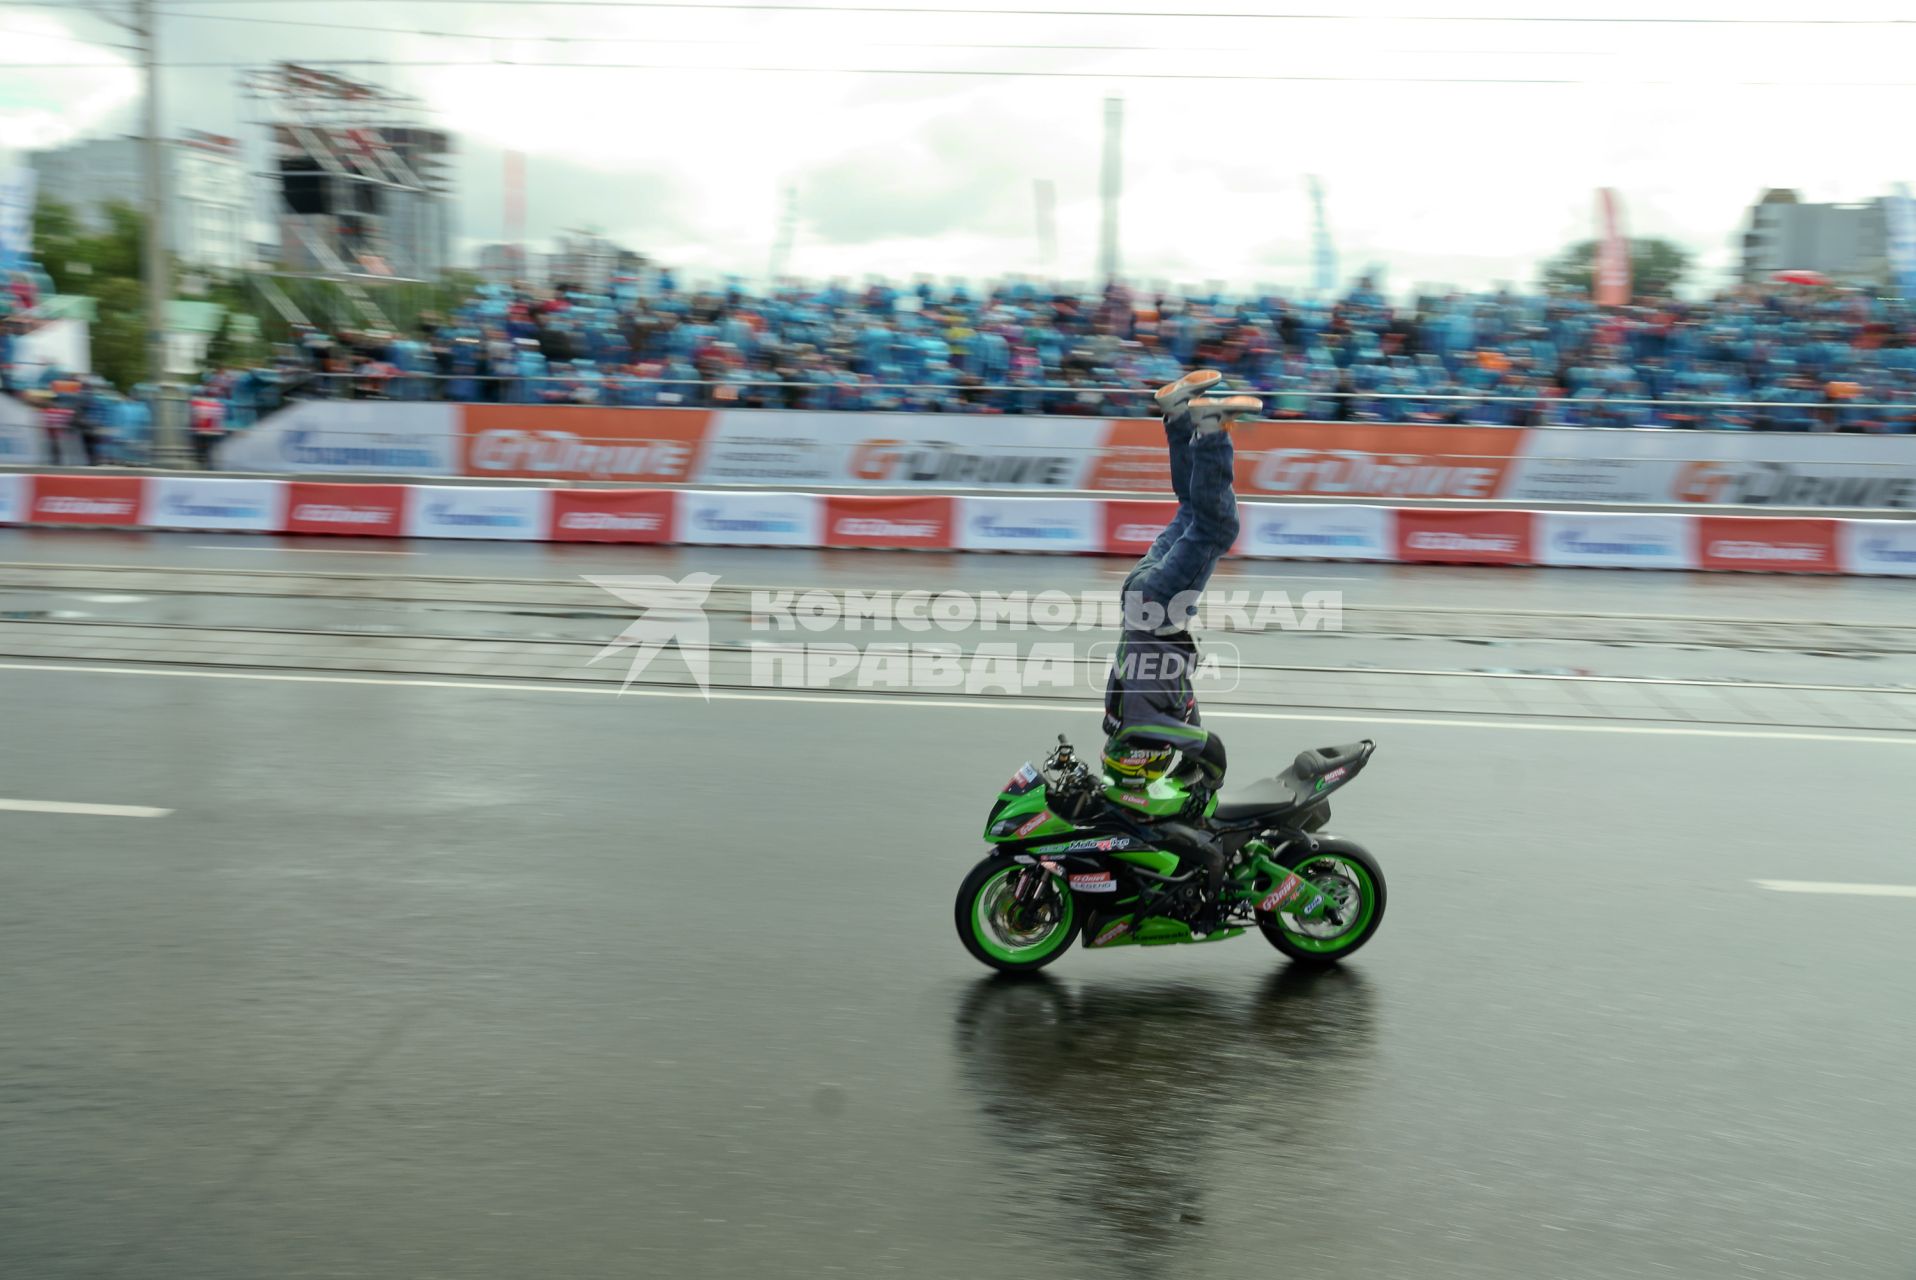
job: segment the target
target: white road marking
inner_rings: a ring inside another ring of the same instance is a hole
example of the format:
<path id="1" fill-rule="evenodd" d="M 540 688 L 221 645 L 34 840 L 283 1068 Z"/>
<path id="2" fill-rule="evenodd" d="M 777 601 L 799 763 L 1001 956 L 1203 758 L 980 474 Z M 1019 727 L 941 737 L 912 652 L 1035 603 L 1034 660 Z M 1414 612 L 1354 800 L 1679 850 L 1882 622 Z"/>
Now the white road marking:
<path id="1" fill-rule="evenodd" d="M 172 809 L 154 807 L 0 799 L 0 811 L 138 818 L 164 817 L 172 813 Z"/>
<path id="2" fill-rule="evenodd" d="M 213 544 L 195 544 L 190 549 L 278 554 L 367 555 L 400 556 L 416 556 L 423 553 L 411 550 L 302 548 L 235 546 L 225 546 Z M 209 567 L 200 566 L 201 571 Z"/>
<path id="3" fill-rule="evenodd" d="M 1766 889 L 1779 892 L 1805 894 L 1916 898 L 1916 885 L 1901 885 L 1773 880 L 1756 880 L 1756 884 Z"/>
<path id="4" fill-rule="evenodd" d="M 933 695 L 804 694 L 781 691 L 713 690 L 708 697 L 695 688 L 619 688 L 547 683 L 538 684 L 367 676 L 334 676 L 271 672 L 244 672 L 0 662 L 0 670 L 293 683 L 436 688 L 566 695 L 873 706 L 900 708 L 1039 711 L 1054 715 L 1084 713 L 1097 708 L 1090 700 L 1081 706 L 1053 701 L 1024 702 L 1006 696 L 959 700 Z M 1835 732 L 1716 728 L 1637 724 L 1595 724 L 1511 721 L 1370 714 L 1356 708 L 1342 715 L 1234 710 L 1205 711 L 1205 719 L 1381 725 L 1522 731 L 1856 743 L 1916 746 L 1916 732 L 1895 731 Z"/>
<path id="5" fill-rule="evenodd" d="M 1328 582 L 1376 582 L 1374 578 L 1349 575 L 1258 574 L 1238 573 L 1228 575 L 1230 581 L 1252 580 L 1259 581 L 1305 581 Z M 1100 576 L 1128 577 L 1132 568 L 1099 570 Z"/>

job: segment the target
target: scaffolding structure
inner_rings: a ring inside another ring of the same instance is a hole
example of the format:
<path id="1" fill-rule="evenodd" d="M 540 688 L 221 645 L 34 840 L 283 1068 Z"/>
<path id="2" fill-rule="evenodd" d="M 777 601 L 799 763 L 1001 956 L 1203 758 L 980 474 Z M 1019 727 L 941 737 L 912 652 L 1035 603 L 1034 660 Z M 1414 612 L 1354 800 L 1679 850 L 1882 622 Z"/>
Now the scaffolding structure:
<path id="1" fill-rule="evenodd" d="M 423 101 L 331 69 L 345 64 L 281 64 L 242 71 L 239 84 L 252 124 L 266 135 L 267 166 L 259 173 L 280 235 L 281 262 L 261 283 L 269 298 L 290 323 L 307 322 L 274 279 L 318 280 L 335 285 L 370 326 L 393 329 L 368 290 L 381 285 L 423 283 L 442 269 L 451 205 L 446 157 L 451 152 L 450 136 L 429 126 Z"/>

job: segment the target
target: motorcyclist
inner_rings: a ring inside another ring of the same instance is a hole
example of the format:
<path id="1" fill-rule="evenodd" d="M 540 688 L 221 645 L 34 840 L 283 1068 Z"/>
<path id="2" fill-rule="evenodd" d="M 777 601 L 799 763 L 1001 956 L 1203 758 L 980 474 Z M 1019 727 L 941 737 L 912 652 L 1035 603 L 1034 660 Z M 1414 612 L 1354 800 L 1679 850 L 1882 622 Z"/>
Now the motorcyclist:
<path id="1" fill-rule="evenodd" d="M 1219 372 L 1199 369 L 1159 389 L 1154 398 L 1164 417 L 1172 483 L 1179 505 L 1174 518 L 1127 576 L 1122 589 L 1123 628 L 1106 693 L 1104 771 L 1117 791 L 1143 788 L 1176 766 L 1197 795 L 1194 810 L 1223 782 L 1227 758 L 1222 740 L 1201 725 L 1192 679 L 1199 657 L 1190 629 L 1199 598 L 1217 563 L 1236 541 L 1238 523 L 1233 484 L 1234 451 L 1228 430 L 1239 416 L 1261 410 L 1257 398 L 1205 396 L 1223 380 Z M 1191 822 L 1174 820 L 1157 823 L 1156 830 L 1169 850 L 1205 868 L 1204 894 L 1193 932 L 1214 932 L 1221 924 L 1220 892 L 1227 863 L 1219 839 Z"/>

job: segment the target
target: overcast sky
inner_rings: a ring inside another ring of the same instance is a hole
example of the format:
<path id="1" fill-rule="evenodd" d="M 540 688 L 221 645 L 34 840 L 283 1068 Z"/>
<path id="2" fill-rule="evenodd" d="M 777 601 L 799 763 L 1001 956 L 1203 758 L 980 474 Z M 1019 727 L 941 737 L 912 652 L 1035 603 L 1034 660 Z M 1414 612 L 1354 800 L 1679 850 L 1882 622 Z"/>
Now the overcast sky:
<path id="1" fill-rule="evenodd" d="M 1013 0 L 942 0 L 951 13 L 762 12 L 697 4 L 426 3 L 422 0 L 167 0 L 161 38 L 167 63 L 377 58 L 392 65 L 360 72 L 423 99 L 434 123 L 459 136 L 460 238 L 469 247 L 502 237 L 504 150 L 527 152 L 529 238 L 587 226 L 694 274 L 766 272 L 784 185 L 798 189 L 798 227 L 789 267 L 798 275 L 989 276 L 1038 270 L 1033 180 L 1056 183 L 1059 277 L 1089 280 L 1096 267 L 1102 100 L 1125 99 L 1122 267 L 1132 279 L 1305 287 L 1312 277 L 1307 174 L 1320 175 L 1343 274 L 1381 263 L 1394 290 L 1429 282 L 1472 288 L 1534 281 L 1537 261 L 1593 231 L 1595 187 L 1618 187 L 1632 234 L 1671 236 L 1699 255 L 1707 284 L 1721 281 L 1747 206 L 1768 186 L 1796 187 L 1812 200 L 1866 200 L 1911 175 L 1903 144 L 1916 24 L 1831 22 L 1905 17 L 1907 6 L 1880 0 L 1714 3 L 1703 0 L 1488 0 L 1467 6 L 1404 0 L 1300 0 L 1293 8 L 1356 19 L 979 14 Z M 135 128 L 139 87 L 124 33 L 85 11 L 126 9 L 125 0 L 77 0 L 30 6 L 0 1 L 0 150 Z M 231 68 L 174 66 L 163 77 L 165 127 L 242 133 L 245 115 Z M 1412 20 L 1407 16 L 1657 17 L 1658 23 Z M 1171 11 L 1173 0 L 1041 0 L 1056 7 Z M 849 69 L 1073 73 L 1073 77 L 853 74 Z M 1204 0 L 1206 12 L 1276 13 L 1287 0 Z M 1819 23 L 1750 24 L 1811 13 Z M 1419 78 L 1552 83 L 1418 83 Z M 1684 26 L 1669 17 L 1743 20 Z M 925 8 L 932 0 L 866 0 Z"/>

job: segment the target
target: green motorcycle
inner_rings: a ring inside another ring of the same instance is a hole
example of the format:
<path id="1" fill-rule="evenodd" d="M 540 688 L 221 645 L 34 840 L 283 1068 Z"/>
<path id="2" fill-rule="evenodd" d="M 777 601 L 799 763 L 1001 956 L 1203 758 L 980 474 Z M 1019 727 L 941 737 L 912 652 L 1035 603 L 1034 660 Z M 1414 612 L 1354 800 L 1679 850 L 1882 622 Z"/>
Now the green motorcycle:
<path id="1" fill-rule="evenodd" d="M 1337 963 L 1367 942 L 1380 925 L 1386 905 L 1385 878 L 1373 855 L 1354 842 L 1320 834 L 1330 818 L 1329 797 L 1357 776 L 1376 749 L 1372 740 L 1302 752 L 1286 772 L 1225 795 L 1196 795 L 1175 775 L 1165 775 L 1139 790 L 1122 789 L 1086 768 L 1063 735 L 1042 769 L 1027 763 L 1011 777 L 989 813 L 984 835 L 994 847 L 963 879 L 955 904 L 955 925 L 966 950 L 986 965 L 1005 972 L 1031 971 L 1049 965 L 1080 936 L 1086 949 L 1227 941 L 1255 929 L 1299 965 L 1323 967 Z M 1229 860 L 1222 893 L 1223 927 L 1198 936 L 1190 928 L 1203 909 L 1203 868 L 1187 867 L 1152 834 L 1153 823 L 1175 820 L 1199 825 L 1218 837 Z"/>

